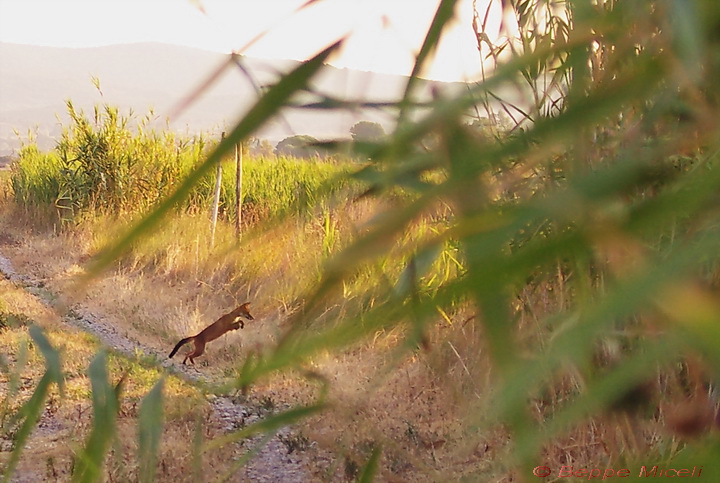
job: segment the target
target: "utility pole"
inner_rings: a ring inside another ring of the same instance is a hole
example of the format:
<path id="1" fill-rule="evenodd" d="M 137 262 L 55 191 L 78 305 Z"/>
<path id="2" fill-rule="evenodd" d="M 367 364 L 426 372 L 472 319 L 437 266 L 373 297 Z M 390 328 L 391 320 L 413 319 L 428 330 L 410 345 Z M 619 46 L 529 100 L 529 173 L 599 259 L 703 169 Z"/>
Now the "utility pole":
<path id="1" fill-rule="evenodd" d="M 236 213 L 235 226 L 236 238 L 240 240 L 241 233 L 242 211 L 242 181 L 243 173 L 242 169 L 243 157 L 243 147 L 241 143 L 235 145 L 236 175 Z"/>
<path id="2" fill-rule="evenodd" d="M 214 200 L 212 210 L 211 233 L 211 248 L 214 247 L 215 239 L 215 235 L 219 205 L 221 189 L 222 173 L 222 162 L 221 160 L 217 162 L 216 182 L 215 187 Z M 222 132 L 221 137 L 221 143 L 225 136 L 225 132 Z"/>

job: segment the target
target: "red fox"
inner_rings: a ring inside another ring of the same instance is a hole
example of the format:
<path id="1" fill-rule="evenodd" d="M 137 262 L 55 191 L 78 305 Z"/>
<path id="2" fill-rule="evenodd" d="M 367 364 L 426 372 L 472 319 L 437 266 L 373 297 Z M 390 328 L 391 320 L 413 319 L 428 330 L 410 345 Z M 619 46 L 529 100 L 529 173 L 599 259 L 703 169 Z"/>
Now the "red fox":
<path id="1" fill-rule="evenodd" d="M 245 317 L 249 320 L 255 320 L 248 310 L 250 303 L 244 303 L 231 312 L 224 315 L 196 335 L 180 340 L 169 355 L 171 359 L 176 353 L 180 347 L 192 340 L 194 343 L 194 350 L 185 357 L 183 364 L 189 359 L 192 364 L 194 364 L 194 358 L 198 357 L 204 353 L 205 345 L 209 342 L 218 338 L 230 330 L 236 330 L 240 328 L 244 328 L 244 322 L 241 317 Z"/>

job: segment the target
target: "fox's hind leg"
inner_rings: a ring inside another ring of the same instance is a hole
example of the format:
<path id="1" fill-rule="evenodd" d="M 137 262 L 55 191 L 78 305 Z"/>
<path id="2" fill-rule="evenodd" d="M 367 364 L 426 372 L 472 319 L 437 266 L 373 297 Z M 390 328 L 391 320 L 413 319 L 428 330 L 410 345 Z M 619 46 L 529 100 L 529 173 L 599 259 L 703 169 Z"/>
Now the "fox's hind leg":
<path id="1" fill-rule="evenodd" d="M 197 339 L 195 341 L 195 347 L 194 351 L 188 354 L 183 362 L 183 365 L 188 358 L 194 366 L 194 358 L 198 357 L 204 353 L 205 343 Z"/>

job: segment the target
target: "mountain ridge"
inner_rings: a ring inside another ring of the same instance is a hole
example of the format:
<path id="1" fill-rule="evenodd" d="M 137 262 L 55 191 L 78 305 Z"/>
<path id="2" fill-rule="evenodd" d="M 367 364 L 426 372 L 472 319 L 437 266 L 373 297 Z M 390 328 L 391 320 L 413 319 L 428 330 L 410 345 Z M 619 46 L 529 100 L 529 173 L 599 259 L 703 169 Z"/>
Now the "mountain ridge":
<path id="1" fill-rule="evenodd" d="M 152 108 L 162 119 L 226 61 L 228 55 L 185 46 L 155 42 L 145 42 L 88 47 L 55 47 L 0 42 L 0 155 L 18 150 L 20 141 L 13 132 L 35 131 L 40 147 L 48 148 L 61 133 L 58 119 L 67 124 L 65 101 L 70 99 L 77 108 L 91 111 L 94 105 L 106 103 L 117 106 L 124 112 L 132 110 L 142 116 Z M 239 69 L 231 68 L 181 115 L 169 123 L 172 129 L 184 132 L 216 131 L 235 121 L 258 97 L 253 85 Z M 354 112 L 314 112 L 293 110 L 284 114 L 284 120 L 269 123 L 257 135 L 274 143 L 292 134 L 308 134 L 322 139 L 349 136 L 349 129 L 356 121 L 365 120 L 378 122 L 388 129 L 392 127 L 392 118 L 377 111 L 365 109 Z M 328 65 L 313 82 L 322 91 L 340 97 L 360 100 L 389 101 L 399 98 L 406 84 L 408 77 L 340 68 Z M 279 73 L 289 70 L 297 61 L 243 57 L 243 64 L 260 86 L 275 82 Z M 429 95 L 431 89 L 446 89 L 465 85 L 422 80 L 424 94 Z M 99 79 L 99 92 L 93 84 L 92 78 Z"/>

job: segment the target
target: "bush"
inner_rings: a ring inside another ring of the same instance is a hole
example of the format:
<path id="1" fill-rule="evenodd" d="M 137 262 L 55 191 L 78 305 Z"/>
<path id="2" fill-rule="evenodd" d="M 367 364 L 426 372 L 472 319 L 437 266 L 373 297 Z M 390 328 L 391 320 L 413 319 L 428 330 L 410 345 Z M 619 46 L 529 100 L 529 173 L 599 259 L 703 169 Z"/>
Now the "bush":
<path id="1" fill-rule="evenodd" d="M 30 144 L 22 147 L 17 160 L 11 167 L 11 183 L 13 195 L 17 202 L 27 207 L 38 205 L 54 205 L 60 198 L 62 178 L 62 163 L 56 153 L 41 153 L 36 144 Z"/>

